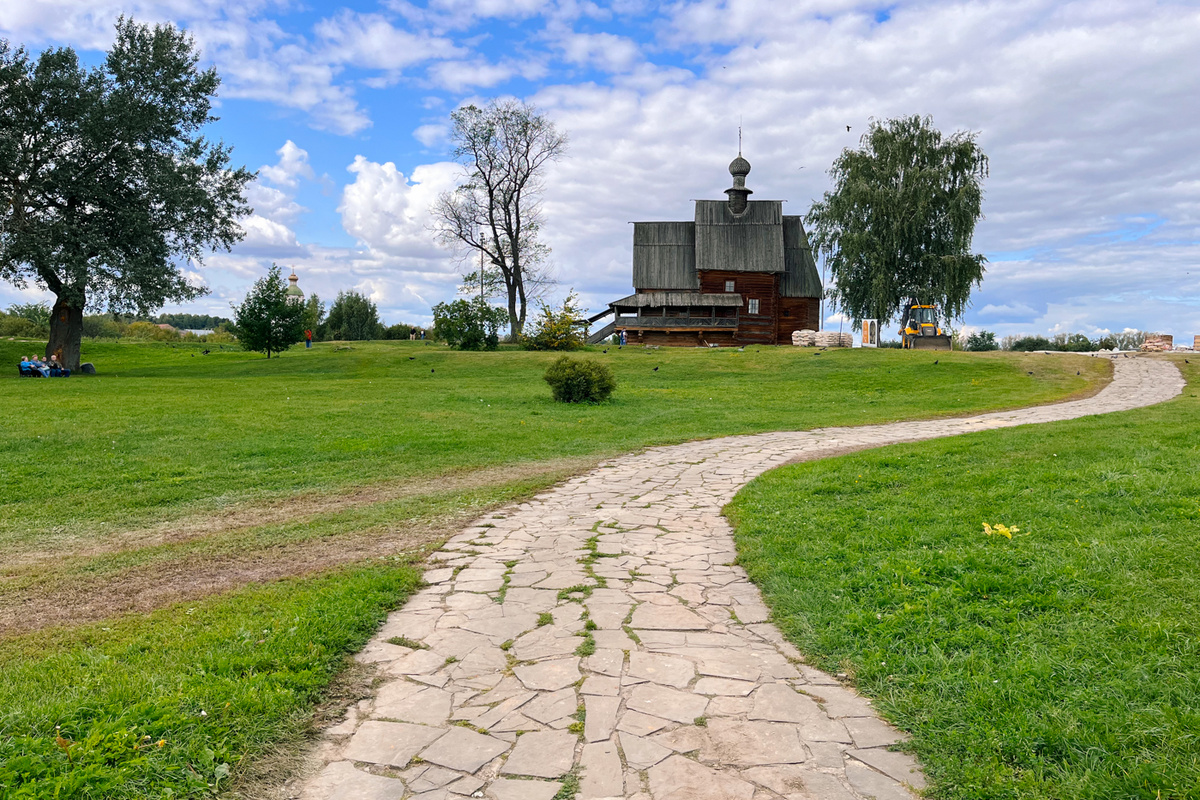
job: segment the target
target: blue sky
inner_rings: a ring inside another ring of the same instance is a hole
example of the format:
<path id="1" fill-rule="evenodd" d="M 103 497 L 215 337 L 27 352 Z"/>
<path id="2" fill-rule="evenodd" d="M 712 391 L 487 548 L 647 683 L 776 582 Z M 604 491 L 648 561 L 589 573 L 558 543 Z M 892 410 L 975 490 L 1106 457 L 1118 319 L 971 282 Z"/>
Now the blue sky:
<path id="1" fill-rule="evenodd" d="M 829 186 L 826 171 L 842 147 L 854 146 L 871 118 L 930 113 L 942 130 L 973 129 L 992 162 L 976 245 L 992 262 L 963 324 L 1004 334 L 1149 329 L 1175 333 L 1178 342 L 1200 333 L 1200 14 L 1196 2 L 1005 0 L 1001 2 L 867 3 L 853 0 L 620 2 L 600 3 L 551 0 L 390 0 L 349 4 L 202 0 L 27 0 L 0 6 L 0 36 L 36 49 L 67 43 L 96 60 L 112 40 L 112 23 L 121 12 L 143 21 L 170 21 L 188 29 L 223 77 L 217 134 L 233 146 L 235 160 L 259 171 L 244 241 L 230 253 L 213 254 L 194 274 L 212 293 L 186 308 L 223 315 L 272 261 L 297 269 L 303 288 L 327 299 L 346 288 L 373 296 L 387 322 L 427 322 L 431 305 L 454 296 L 460 264 L 434 241 L 427 206 L 458 177 L 444 137 L 450 113 L 457 105 L 510 95 L 537 104 L 571 139 L 569 155 L 546 175 L 544 235 L 553 250 L 560 294 L 573 287 L 593 309 L 629 291 L 631 220 L 690 218 L 692 199 L 722 196 L 741 121 L 755 197 L 785 199 L 787 213 L 803 213 Z M 0 285 L 0 305 L 46 296 Z"/>

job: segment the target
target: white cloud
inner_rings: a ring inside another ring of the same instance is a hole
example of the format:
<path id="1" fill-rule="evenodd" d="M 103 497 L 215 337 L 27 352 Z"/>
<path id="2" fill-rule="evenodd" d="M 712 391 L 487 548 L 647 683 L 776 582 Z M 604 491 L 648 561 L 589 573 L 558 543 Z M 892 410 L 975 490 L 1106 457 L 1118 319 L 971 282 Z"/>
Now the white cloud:
<path id="1" fill-rule="evenodd" d="M 236 247 L 239 253 L 266 251 L 276 255 L 283 255 L 295 251 L 299 246 L 294 231 L 285 225 L 265 217 L 257 215 L 252 215 L 241 221 L 241 225 L 246 234 L 244 240 Z"/>
<path id="2" fill-rule="evenodd" d="M 448 141 L 451 131 L 450 126 L 444 123 L 422 125 L 413 131 L 413 136 L 422 144 L 427 147 L 431 147 Z"/>
<path id="3" fill-rule="evenodd" d="M 428 73 L 430 81 L 436 86 L 454 92 L 459 92 L 473 88 L 488 88 L 506 81 L 519 73 L 519 67 L 515 62 L 503 63 L 493 63 L 481 58 L 471 60 L 443 61 L 431 66 Z"/>
<path id="4" fill-rule="evenodd" d="M 336 65 L 318 62 L 304 47 L 288 45 L 272 49 L 264 42 L 259 56 L 248 50 L 218 52 L 212 55 L 217 62 L 225 83 L 221 95 L 227 97 L 269 102 L 281 107 L 306 112 L 306 119 L 313 128 L 346 135 L 356 133 L 372 125 L 370 118 L 359 106 L 351 89 L 335 82 L 339 69 Z"/>
<path id="5" fill-rule="evenodd" d="M 642 59 L 640 48 L 629 38 L 608 33 L 583 33 L 567 32 L 558 39 L 557 45 L 561 50 L 566 61 L 570 63 L 585 66 L 592 66 L 608 72 L 621 72 L 630 68 Z"/>
<path id="6" fill-rule="evenodd" d="M 309 210 L 295 200 L 295 193 L 301 178 L 314 179 L 314 173 L 308 161 L 308 152 L 288 140 L 276 152 L 279 157 L 277 164 L 261 166 L 259 170 L 260 179 L 247 184 L 246 197 L 253 210 L 252 214 L 240 222 L 246 237 L 234 248 L 236 253 L 243 256 L 265 255 L 274 257 L 295 256 L 303 249 L 292 226 L 302 214 Z M 268 186 L 263 179 L 276 185 Z"/>
<path id="7" fill-rule="evenodd" d="M 248 202 L 254 210 L 254 215 L 269 219 L 284 225 L 290 224 L 296 220 L 300 214 L 308 210 L 296 201 L 291 193 L 267 186 L 260 182 L 253 182 L 247 186 L 246 195 Z"/>
<path id="8" fill-rule="evenodd" d="M 1032 319 L 1038 315 L 1038 311 L 1028 305 L 1019 303 L 1000 305 L 990 303 L 977 310 L 976 315 L 985 318 L 1013 319 L 1026 318 Z"/>
<path id="9" fill-rule="evenodd" d="M 307 151 L 299 147 L 289 139 L 276 153 L 280 157 L 278 163 L 274 165 L 265 165 L 259 168 L 259 174 L 267 180 L 279 186 L 294 188 L 298 186 L 300 178 L 313 179 L 314 174 L 309 161 L 309 155 Z"/>
<path id="10" fill-rule="evenodd" d="M 322 39 L 321 56 L 334 63 L 347 64 L 365 68 L 395 71 L 435 58 L 446 58 L 461 55 L 463 51 L 446 38 L 415 33 L 397 28 L 380 14 L 362 14 L 343 9 L 333 17 L 321 20 L 313 30 Z"/>
<path id="11" fill-rule="evenodd" d="M 386 0 L 386 6 L 413 23 L 429 26 L 438 30 L 459 30 L 469 28 L 481 20 L 500 19 L 525 19 L 553 9 L 554 5 L 550 0 L 433 0 L 422 7 L 406 0 Z"/>
<path id="12" fill-rule="evenodd" d="M 460 166 L 452 162 L 423 165 L 414 169 L 410 180 L 400 173 L 393 162 L 377 163 L 357 155 L 347 170 L 356 176 L 354 181 L 345 187 L 339 209 L 344 229 L 372 252 L 394 257 L 437 261 L 444 268 L 447 254 L 437 246 L 430 209 L 439 194 L 454 187 L 458 181 Z"/>

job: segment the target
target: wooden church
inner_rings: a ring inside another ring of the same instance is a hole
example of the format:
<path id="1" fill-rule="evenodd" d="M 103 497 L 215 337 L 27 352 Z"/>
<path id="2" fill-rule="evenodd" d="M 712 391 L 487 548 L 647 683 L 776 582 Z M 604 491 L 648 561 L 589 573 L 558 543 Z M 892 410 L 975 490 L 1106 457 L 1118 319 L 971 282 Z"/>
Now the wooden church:
<path id="1" fill-rule="evenodd" d="M 750 200 L 745 180 L 752 167 L 740 154 L 729 166 L 734 185 L 725 191 L 728 200 L 696 200 L 694 221 L 633 223 L 633 294 L 613 302 L 594 321 L 612 313 L 613 321 L 592 338 L 596 341 L 624 330 L 629 344 L 699 346 L 790 343 L 793 330 L 818 329 L 821 282 L 800 216 L 784 216 L 780 200 Z"/>

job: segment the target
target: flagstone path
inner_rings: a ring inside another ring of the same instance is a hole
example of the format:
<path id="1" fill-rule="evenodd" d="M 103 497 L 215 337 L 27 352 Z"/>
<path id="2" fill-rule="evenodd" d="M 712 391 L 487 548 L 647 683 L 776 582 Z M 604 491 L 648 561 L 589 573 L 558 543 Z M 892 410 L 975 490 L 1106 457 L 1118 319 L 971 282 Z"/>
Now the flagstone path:
<path id="1" fill-rule="evenodd" d="M 632 798 L 639 800 L 909 800 L 925 781 L 913 757 L 887 748 L 905 737 L 877 717 L 869 702 L 834 678 L 804 664 L 800 653 L 780 637 L 756 588 L 737 565 L 732 533 L 720 510 L 748 480 L 778 465 L 841 451 L 1077 417 L 1155 404 L 1179 394 L 1185 382 L 1171 363 L 1144 358 L 1117 358 L 1112 384 L 1090 399 L 972 417 L 732 437 L 657 448 L 615 460 L 526 502 L 480 520 L 446 544 L 423 589 L 393 614 L 358 659 L 376 664 L 385 680 L 373 698 L 352 707 L 344 721 L 326 731 L 319 755 L 326 766 L 290 794 L 310 800 L 455 800 L 466 797 L 500 800 L 549 800 L 576 779 L 579 799 Z"/>

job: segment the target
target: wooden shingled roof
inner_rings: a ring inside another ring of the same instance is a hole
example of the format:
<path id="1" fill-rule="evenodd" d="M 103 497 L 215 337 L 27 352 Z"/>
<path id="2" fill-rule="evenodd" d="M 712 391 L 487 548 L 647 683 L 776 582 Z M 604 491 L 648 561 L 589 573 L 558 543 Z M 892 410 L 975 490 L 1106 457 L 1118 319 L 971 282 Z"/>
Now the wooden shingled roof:
<path id="1" fill-rule="evenodd" d="M 783 221 L 785 271 L 780 280 L 780 294 L 785 297 L 820 297 L 822 293 L 822 286 L 812 250 L 803 227 L 801 218 L 797 216 L 784 216 Z"/>
<path id="2" fill-rule="evenodd" d="M 697 200 L 694 221 L 635 222 L 633 240 L 633 286 L 641 292 L 698 293 L 700 286 L 700 270 L 779 274 L 779 291 L 783 297 L 819 297 L 823 292 L 814 257 L 800 217 L 782 215 L 782 201 L 771 200 L 748 201 L 742 214 L 734 214 L 729 200 Z M 680 300 L 667 305 L 705 305 L 697 300 Z M 629 305 L 626 298 L 613 304 Z M 662 305 L 659 300 L 641 305 Z"/>
<path id="3" fill-rule="evenodd" d="M 695 226 L 693 222 L 639 222 L 634 224 L 633 259 L 633 286 L 640 289 L 679 290 L 699 290 L 700 284 L 695 262 Z"/>
<path id="4" fill-rule="evenodd" d="M 784 272 L 784 246 L 782 230 L 782 203 L 778 201 L 750 201 L 745 213 L 734 216 L 727 201 L 699 200 L 696 204 L 696 269 L 701 270 L 715 270 L 749 272 Z"/>

